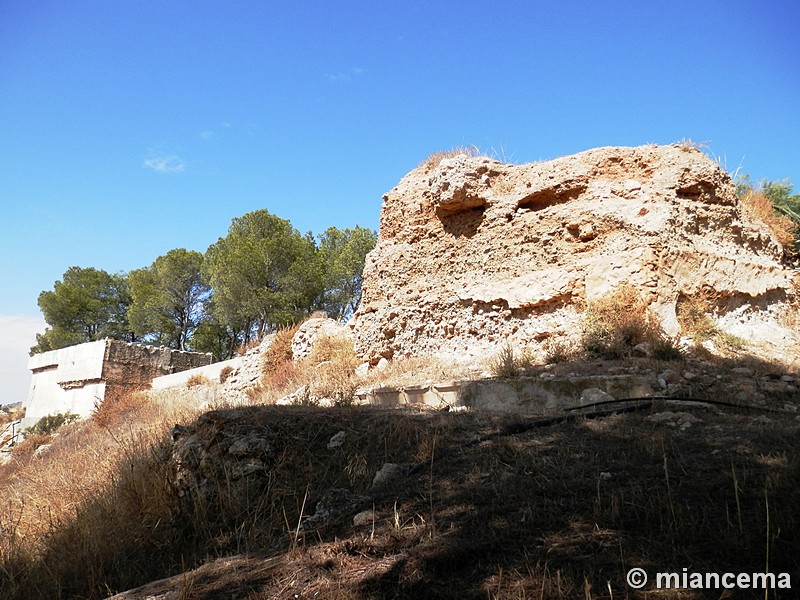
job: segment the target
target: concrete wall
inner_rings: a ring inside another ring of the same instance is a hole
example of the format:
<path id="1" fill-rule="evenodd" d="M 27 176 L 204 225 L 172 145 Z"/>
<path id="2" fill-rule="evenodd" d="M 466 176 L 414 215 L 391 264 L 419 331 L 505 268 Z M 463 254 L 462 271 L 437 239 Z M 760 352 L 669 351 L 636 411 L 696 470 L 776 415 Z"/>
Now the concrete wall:
<path id="1" fill-rule="evenodd" d="M 63 413 L 74 413 L 87 417 L 104 398 L 106 383 L 102 378 L 103 364 L 106 348 L 106 339 L 33 355 L 29 362 L 29 368 L 32 372 L 31 386 L 27 400 L 24 405 L 26 411 L 22 427 L 27 427 L 34 424 L 45 415 Z"/>
<path id="2" fill-rule="evenodd" d="M 62 413 L 73 413 L 87 418 L 101 402 L 147 387 L 154 377 L 172 373 L 211 363 L 211 355 L 176 351 L 107 339 L 77 345 L 35 355 L 29 361 L 32 377 L 29 395 L 24 405 L 26 412 L 22 427 L 29 427 L 44 416 Z"/>
<path id="3" fill-rule="evenodd" d="M 355 395 L 358 403 L 393 407 L 408 404 L 423 404 L 437 408 L 452 407 L 463 407 L 486 410 L 532 414 L 550 414 L 579 406 L 582 391 L 591 388 L 600 389 L 617 399 L 651 397 L 658 391 L 658 384 L 650 378 L 633 375 L 605 375 L 543 378 L 523 378 L 508 380 L 483 380 L 436 383 L 422 386 L 390 387 L 357 390 Z"/>
<path id="4" fill-rule="evenodd" d="M 219 381 L 220 373 L 224 368 L 229 367 L 234 370 L 239 368 L 242 364 L 242 357 L 237 357 L 232 359 L 199 367 L 168 375 L 157 377 L 152 380 L 151 385 L 153 390 L 165 389 L 184 385 L 191 377 L 196 376 L 204 377 L 212 381 Z"/>

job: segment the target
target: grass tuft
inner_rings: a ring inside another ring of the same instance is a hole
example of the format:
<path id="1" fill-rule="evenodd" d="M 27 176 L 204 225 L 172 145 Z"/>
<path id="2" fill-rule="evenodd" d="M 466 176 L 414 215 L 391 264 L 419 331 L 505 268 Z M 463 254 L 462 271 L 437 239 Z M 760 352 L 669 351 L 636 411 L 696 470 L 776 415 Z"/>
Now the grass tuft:
<path id="1" fill-rule="evenodd" d="M 533 361 L 529 352 L 516 352 L 510 343 L 506 343 L 500 350 L 493 360 L 489 362 L 489 370 L 493 377 L 500 378 L 512 378 L 517 377 L 532 366 Z"/>
<path id="2" fill-rule="evenodd" d="M 481 153 L 475 145 L 457 147 L 450 150 L 442 151 L 438 151 L 431 154 L 418 165 L 418 167 L 424 167 L 428 169 L 433 169 L 439 166 L 439 165 L 443 160 L 456 157 L 456 156 L 465 155 L 469 157 L 476 157 L 481 155 Z"/>
<path id="3" fill-rule="evenodd" d="M 677 356 L 679 352 L 672 341 L 662 331 L 655 317 L 650 312 L 646 304 L 635 287 L 626 284 L 620 286 L 607 296 L 589 304 L 584 317 L 581 344 L 584 350 L 597 357 L 608 359 L 617 359 L 631 356 L 635 347 L 642 343 L 648 343 L 662 355 Z"/>
<path id="4" fill-rule="evenodd" d="M 197 374 L 190 376 L 186 383 L 186 387 L 191 389 L 191 388 L 203 386 L 207 386 L 211 385 L 211 381 L 205 376 L 201 374 Z"/>
<path id="5" fill-rule="evenodd" d="M 233 374 L 234 370 L 231 366 L 226 366 L 220 371 L 219 378 L 219 383 L 225 383 L 232 374 Z"/>

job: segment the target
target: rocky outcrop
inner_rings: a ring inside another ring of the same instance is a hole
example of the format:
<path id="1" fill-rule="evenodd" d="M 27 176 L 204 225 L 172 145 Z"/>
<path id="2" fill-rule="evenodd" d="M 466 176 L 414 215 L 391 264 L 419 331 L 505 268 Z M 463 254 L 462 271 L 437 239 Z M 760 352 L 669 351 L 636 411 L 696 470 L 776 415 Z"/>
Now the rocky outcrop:
<path id="1" fill-rule="evenodd" d="M 325 317 L 312 317 L 301 324 L 297 331 L 293 336 L 291 346 L 293 358 L 296 361 L 306 357 L 310 354 L 316 341 L 324 337 L 350 336 L 350 331 L 346 327 L 335 320 Z"/>
<path id="2" fill-rule="evenodd" d="M 507 342 L 534 348 L 547 338 L 577 335 L 583 306 L 625 282 L 637 287 L 670 336 L 680 332 L 675 310 L 679 303 L 700 293 L 713 294 L 722 312 L 769 307 L 785 301 L 792 293 L 792 273 L 781 266 L 782 247 L 765 224 L 750 220 L 740 207 L 730 176 L 701 152 L 686 145 L 600 148 L 546 162 L 521 165 L 504 164 L 489 158 L 460 155 L 417 167 L 384 196 L 378 245 L 366 260 L 361 304 L 352 322 L 358 352 L 375 364 L 381 357 L 430 354 L 470 360 Z"/>

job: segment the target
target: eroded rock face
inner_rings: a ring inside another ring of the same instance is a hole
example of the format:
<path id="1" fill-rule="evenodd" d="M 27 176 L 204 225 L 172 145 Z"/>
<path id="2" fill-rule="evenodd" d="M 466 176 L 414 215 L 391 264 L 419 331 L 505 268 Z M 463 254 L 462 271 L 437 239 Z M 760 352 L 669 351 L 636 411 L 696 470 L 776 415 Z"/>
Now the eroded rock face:
<path id="1" fill-rule="evenodd" d="M 733 310 L 748 304 L 761 308 L 785 301 L 792 291 L 792 273 L 781 266 L 782 248 L 765 224 L 749 220 L 740 208 L 730 176 L 701 152 L 685 146 L 604 147 L 542 163 L 507 165 L 485 157 L 458 156 L 414 169 L 384 196 L 378 245 L 366 260 L 361 304 L 352 322 L 357 351 L 374 364 L 382 357 L 434 354 L 468 360 L 493 351 L 508 340 L 521 346 L 534 346 L 553 336 L 576 336 L 583 306 L 626 282 L 636 286 L 672 336 L 678 333 L 676 304 L 703 291 L 716 295 L 724 309 Z"/>

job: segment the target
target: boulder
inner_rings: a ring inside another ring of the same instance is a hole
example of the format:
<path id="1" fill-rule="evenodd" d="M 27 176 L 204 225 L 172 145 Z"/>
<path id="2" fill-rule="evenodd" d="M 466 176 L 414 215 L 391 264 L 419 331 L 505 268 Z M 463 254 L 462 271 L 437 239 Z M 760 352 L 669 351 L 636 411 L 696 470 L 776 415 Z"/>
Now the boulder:
<path id="1" fill-rule="evenodd" d="M 293 336 L 291 346 L 293 358 L 296 361 L 306 357 L 311 353 L 314 343 L 321 338 L 326 337 L 349 336 L 350 332 L 345 326 L 334 320 L 326 317 L 314 317 L 304 322 Z"/>
<path id="2" fill-rule="evenodd" d="M 448 360 L 468 361 L 491 355 L 507 343 L 535 348 L 550 336 L 577 340 L 584 305 L 608 294 L 624 282 L 636 287 L 670 337 L 680 333 L 676 310 L 680 302 L 699 294 L 712 294 L 723 311 L 758 310 L 787 303 L 793 293 L 791 271 L 782 266 L 783 248 L 765 224 L 751 219 L 740 205 L 730 176 L 703 153 L 686 145 L 657 146 L 600 148 L 546 162 L 511 166 L 486 157 L 461 155 L 417 167 L 383 197 L 378 246 L 368 255 L 364 271 L 362 301 L 350 324 L 358 353 L 374 366 L 382 358 L 413 355 L 435 355 Z M 768 327 L 749 327 L 747 335 L 757 336 Z"/>

